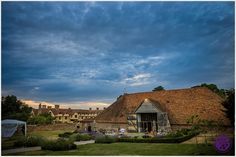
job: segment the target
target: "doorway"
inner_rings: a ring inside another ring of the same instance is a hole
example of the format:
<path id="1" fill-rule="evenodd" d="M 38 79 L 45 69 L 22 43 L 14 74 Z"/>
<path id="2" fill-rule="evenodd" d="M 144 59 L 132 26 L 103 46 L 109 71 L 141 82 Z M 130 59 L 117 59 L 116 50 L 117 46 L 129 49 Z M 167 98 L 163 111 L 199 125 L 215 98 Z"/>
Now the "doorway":
<path id="1" fill-rule="evenodd" d="M 157 122 L 157 113 L 142 113 L 140 114 L 141 116 L 141 121 L 139 126 L 141 127 L 141 131 L 144 132 L 148 131 L 149 132 L 153 131 L 154 130 L 152 129 L 157 130 L 157 125 L 158 127 Z"/>
<path id="2" fill-rule="evenodd" d="M 91 126 L 88 126 L 88 132 L 91 132 L 92 131 Z"/>

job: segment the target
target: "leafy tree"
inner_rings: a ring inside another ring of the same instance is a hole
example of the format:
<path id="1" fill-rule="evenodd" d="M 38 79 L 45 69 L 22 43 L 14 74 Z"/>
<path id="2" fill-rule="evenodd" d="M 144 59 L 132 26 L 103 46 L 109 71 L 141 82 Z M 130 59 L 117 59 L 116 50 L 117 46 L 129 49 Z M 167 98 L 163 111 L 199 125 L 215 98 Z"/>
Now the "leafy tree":
<path id="1" fill-rule="evenodd" d="M 26 121 L 30 117 L 32 109 L 33 108 L 29 107 L 25 104 L 19 100 L 17 100 L 17 97 L 13 95 L 10 96 L 2 97 L 2 119 L 6 119 L 8 118 L 21 120 Z"/>
<path id="2" fill-rule="evenodd" d="M 226 108 L 225 113 L 226 113 L 228 118 L 230 119 L 231 125 L 234 125 L 235 117 L 235 90 L 233 89 L 229 90 L 227 90 L 226 93 L 227 97 L 226 100 L 221 104 Z"/>
<path id="3" fill-rule="evenodd" d="M 159 86 L 155 88 L 151 91 L 158 91 L 165 90 L 164 87 L 160 86 Z"/>
<path id="4" fill-rule="evenodd" d="M 27 122 L 30 124 L 52 124 L 52 123 L 55 118 L 50 115 L 52 114 L 48 113 L 44 113 L 37 115 L 30 118 L 29 118 Z"/>

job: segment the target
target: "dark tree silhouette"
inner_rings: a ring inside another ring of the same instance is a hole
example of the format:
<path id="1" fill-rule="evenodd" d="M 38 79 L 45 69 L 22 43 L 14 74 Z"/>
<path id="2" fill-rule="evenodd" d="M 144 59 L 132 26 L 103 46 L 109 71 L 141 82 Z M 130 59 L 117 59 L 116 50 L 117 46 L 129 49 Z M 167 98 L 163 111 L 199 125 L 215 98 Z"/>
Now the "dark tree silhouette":
<path id="1" fill-rule="evenodd" d="M 25 104 L 19 100 L 17 100 L 17 97 L 13 95 L 10 96 L 2 97 L 2 103 L 1 107 L 2 111 L 2 119 L 6 119 L 8 118 L 22 120 L 27 121 L 27 120 L 30 116 L 32 109 L 33 108 L 29 107 Z"/>
<path id="2" fill-rule="evenodd" d="M 164 87 L 160 86 L 159 86 L 155 88 L 151 91 L 158 91 L 165 90 Z"/>
<path id="3" fill-rule="evenodd" d="M 229 90 L 227 90 L 226 93 L 227 93 L 227 97 L 225 101 L 221 104 L 227 109 L 223 112 L 225 112 L 227 116 L 230 120 L 232 126 L 233 125 L 234 127 L 235 117 L 235 90 L 233 89 Z"/>

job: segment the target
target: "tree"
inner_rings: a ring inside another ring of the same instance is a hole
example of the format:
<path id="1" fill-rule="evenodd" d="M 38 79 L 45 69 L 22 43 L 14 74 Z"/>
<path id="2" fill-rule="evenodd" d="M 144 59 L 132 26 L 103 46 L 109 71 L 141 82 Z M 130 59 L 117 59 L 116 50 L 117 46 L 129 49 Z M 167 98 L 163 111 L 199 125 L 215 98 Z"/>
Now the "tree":
<path id="1" fill-rule="evenodd" d="M 227 109 L 223 112 L 225 112 L 231 123 L 231 125 L 235 126 L 234 125 L 235 117 L 235 90 L 233 89 L 229 90 L 227 90 L 226 93 L 227 97 L 225 101 L 221 104 Z"/>
<path id="2" fill-rule="evenodd" d="M 17 100 L 17 97 L 13 95 L 10 96 L 2 97 L 2 119 L 6 119 L 8 118 L 21 120 L 26 121 L 30 117 L 32 109 L 33 108 L 29 107 L 25 104 L 19 100 Z"/>
<path id="3" fill-rule="evenodd" d="M 36 116 L 34 116 L 28 119 L 27 123 L 32 124 L 52 124 L 52 123 L 55 118 L 50 115 L 52 114 L 48 113 L 43 113 L 41 114 L 40 114 Z"/>
<path id="4" fill-rule="evenodd" d="M 159 86 L 155 88 L 151 91 L 158 91 L 165 90 L 164 87 L 160 86 Z"/>

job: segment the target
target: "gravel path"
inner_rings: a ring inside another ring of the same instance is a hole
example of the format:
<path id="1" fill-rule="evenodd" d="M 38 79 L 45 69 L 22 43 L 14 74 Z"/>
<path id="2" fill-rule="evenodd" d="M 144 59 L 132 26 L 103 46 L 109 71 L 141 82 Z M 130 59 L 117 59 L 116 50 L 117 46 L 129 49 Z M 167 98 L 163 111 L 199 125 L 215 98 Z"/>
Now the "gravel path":
<path id="1" fill-rule="evenodd" d="M 95 143 L 95 140 L 91 140 L 87 141 L 77 141 L 73 143 L 77 145 L 82 145 Z"/>

